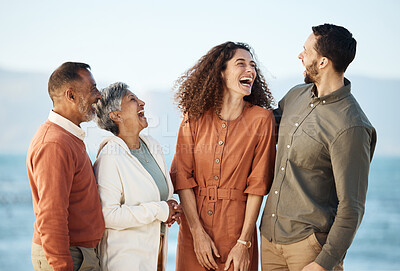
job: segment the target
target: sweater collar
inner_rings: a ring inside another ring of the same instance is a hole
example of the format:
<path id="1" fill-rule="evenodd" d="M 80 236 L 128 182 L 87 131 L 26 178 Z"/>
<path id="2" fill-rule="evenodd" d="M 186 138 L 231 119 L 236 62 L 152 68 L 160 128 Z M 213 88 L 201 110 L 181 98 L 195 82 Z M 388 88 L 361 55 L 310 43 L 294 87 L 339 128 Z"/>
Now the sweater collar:
<path id="1" fill-rule="evenodd" d="M 55 124 L 56 124 L 69 132 L 78 138 L 83 141 L 86 135 L 84 130 L 66 118 L 58 114 L 52 110 L 51 110 L 49 114 L 48 120 Z"/>

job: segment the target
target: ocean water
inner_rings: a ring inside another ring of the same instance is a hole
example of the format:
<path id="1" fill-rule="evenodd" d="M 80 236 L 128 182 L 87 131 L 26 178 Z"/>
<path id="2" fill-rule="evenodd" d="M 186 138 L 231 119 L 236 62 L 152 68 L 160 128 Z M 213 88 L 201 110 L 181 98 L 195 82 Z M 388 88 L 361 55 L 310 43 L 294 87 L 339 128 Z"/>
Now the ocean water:
<path id="1" fill-rule="evenodd" d="M 400 158 L 382 157 L 375 157 L 371 166 L 370 177 L 365 216 L 354 240 L 345 258 L 345 270 L 358 271 L 369 270 L 373 271 L 384 270 L 400 270 Z M 29 183 L 27 177 L 25 165 L 25 156 L 5 155 L 0 155 L 0 270 L 33 270 L 30 258 L 30 251 L 34 220 Z M 174 224 L 170 230 L 168 260 L 168 271 L 174 270 L 175 262 L 175 252 L 178 228 Z"/>

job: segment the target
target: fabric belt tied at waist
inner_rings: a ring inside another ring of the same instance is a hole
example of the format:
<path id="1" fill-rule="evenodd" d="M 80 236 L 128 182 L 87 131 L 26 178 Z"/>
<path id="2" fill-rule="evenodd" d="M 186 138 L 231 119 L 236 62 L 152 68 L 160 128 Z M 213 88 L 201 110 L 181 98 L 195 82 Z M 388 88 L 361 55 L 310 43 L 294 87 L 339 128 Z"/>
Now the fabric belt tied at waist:
<path id="1" fill-rule="evenodd" d="M 214 185 L 215 186 L 199 187 L 198 188 L 198 195 L 201 196 L 205 196 L 208 202 L 216 202 L 218 199 L 225 200 L 247 201 L 247 194 L 243 193 L 241 190 L 226 188 L 228 189 L 218 188 L 218 187 Z"/>

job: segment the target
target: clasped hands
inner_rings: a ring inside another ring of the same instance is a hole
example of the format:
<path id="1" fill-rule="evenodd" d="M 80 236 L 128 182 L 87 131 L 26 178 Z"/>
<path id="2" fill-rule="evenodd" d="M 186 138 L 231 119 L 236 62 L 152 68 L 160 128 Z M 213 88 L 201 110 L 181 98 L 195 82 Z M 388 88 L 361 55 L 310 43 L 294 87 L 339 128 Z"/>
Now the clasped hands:
<path id="1" fill-rule="evenodd" d="M 169 215 L 167 221 L 165 222 L 170 228 L 176 221 L 179 225 L 180 223 L 180 218 L 183 211 L 182 206 L 179 204 L 174 200 L 168 200 L 167 203 L 169 207 Z"/>
<path id="2" fill-rule="evenodd" d="M 220 258 L 220 255 L 213 241 L 210 236 L 201 228 L 197 230 L 192 232 L 194 245 L 194 249 L 197 259 L 201 266 L 202 266 L 208 270 L 218 269 L 218 266 L 214 258 L 214 254 L 218 258 Z M 249 254 L 248 248 L 241 244 L 237 243 L 231 250 L 228 255 L 227 260 L 223 269 L 227 271 L 232 263 L 235 271 L 247 271 L 250 265 Z"/>

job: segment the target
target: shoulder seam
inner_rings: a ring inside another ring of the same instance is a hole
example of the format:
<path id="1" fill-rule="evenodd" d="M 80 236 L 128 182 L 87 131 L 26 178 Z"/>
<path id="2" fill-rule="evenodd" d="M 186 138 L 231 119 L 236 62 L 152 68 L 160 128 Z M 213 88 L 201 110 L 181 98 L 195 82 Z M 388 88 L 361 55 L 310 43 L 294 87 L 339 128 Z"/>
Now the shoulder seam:
<path id="1" fill-rule="evenodd" d="M 356 125 L 349 127 L 338 132 L 334 139 L 331 143 L 330 145 L 334 145 L 339 137 L 344 133 L 347 131 L 351 130 L 352 129 L 359 128 L 363 128 L 367 130 L 368 130 L 368 127 L 360 125 Z"/>

